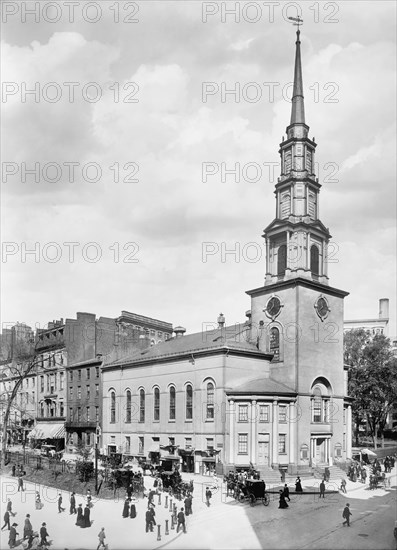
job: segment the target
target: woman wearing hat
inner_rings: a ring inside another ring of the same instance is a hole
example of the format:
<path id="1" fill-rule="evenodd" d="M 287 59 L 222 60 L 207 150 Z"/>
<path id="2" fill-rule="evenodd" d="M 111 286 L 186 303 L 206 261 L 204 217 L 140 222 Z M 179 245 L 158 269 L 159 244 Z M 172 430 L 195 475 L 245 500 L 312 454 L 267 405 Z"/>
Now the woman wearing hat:
<path id="1" fill-rule="evenodd" d="M 129 516 L 129 499 L 126 499 L 124 503 L 122 515 L 123 518 L 128 518 Z"/>
<path id="2" fill-rule="evenodd" d="M 16 544 L 16 537 L 18 534 L 16 531 L 15 527 L 19 525 L 17 523 L 13 523 L 10 529 L 9 537 L 9 541 L 8 541 L 10 548 L 13 548 Z"/>
<path id="3" fill-rule="evenodd" d="M 23 539 L 27 538 L 29 539 L 33 534 L 33 530 L 32 525 L 30 521 L 30 514 L 27 514 L 25 519 L 24 528 Z"/>
<path id="4" fill-rule="evenodd" d="M 136 511 L 136 506 L 137 500 L 134 496 L 131 500 L 130 511 L 130 518 L 134 519 L 135 518 L 137 514 Z"/>
<path id="5" fill-rule="evenodd" d="M 50 543 L 47 542 L 47 536 L 49 536 L 49 535 L 46 528 L 46 524 L 44 521 L 40 530 L 40 535 L 41 539 L 40 542 L 40 546 L 46 546 Z"/>
<path id="6" fill-rule="evenodd" d="M 80 527 L 83 527 L 83 513 L 82 504 L 79 504 L 77 510 L 77 514 L 76 525 Z"/>

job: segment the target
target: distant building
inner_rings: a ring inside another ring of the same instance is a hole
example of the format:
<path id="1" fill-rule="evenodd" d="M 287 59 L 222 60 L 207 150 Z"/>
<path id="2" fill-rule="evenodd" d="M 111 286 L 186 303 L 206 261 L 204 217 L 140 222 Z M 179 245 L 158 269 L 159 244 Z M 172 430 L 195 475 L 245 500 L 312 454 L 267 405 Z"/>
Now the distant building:
<path id="1" fill-rule="evenodd" d="M 351 330 L 362 329 L 366 330 L 370 336 L 374 336 L 377 334 L 383 334 L 388 337 L 389 321 L 389 298 L 383 298 L 379 300 L 379 313 L 377 318 L 369 318 L 354 320 L 344 320 L 343 324 L 344 332 Z"/>

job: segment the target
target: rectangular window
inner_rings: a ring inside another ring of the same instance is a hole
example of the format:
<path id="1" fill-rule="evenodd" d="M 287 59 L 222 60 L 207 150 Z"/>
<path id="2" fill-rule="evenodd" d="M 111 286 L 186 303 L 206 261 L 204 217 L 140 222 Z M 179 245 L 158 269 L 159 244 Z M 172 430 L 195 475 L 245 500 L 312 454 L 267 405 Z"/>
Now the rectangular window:
<path id="1" fill-rule="evenodd" d="M 73 419 L 73 408 L 70 407 L 69 410 L 69 421 L 72 421 Z"/>
<path id="2" fill-rule="evenodd" d="M 90 408 L 88 405 L 86 408 L 86 421 L 89 422 L 90 420 Z"/>
<path id="3" fill-rule="evenodd" d="M 60 372 L 60 390 L 63 390 L 64 388 L 64 372 Z"/>
<path id="4" fill-rule="evenodd" d="M 278 443 L 278 453 L 281 454 L 286 454 L 286 434 L 279 434 Z"/>
<path id="5" fill-rule="evenodd" d="M 77 418 L 78 422 L 81 422 L 82 418 L 81 411 L 81 407 L 78 407 L 77 412 Z"/>
<path id="6" fill-rule="evenodd" d="M 73 399 L 73 387 L 70 387 L 69 390 L 69 395 L 70 399 Z"/>
<path id="7" fill-rule="evenodd" d="M 239 405 L 239 410 L 238 421 L 241 422 L 248 422 L 248 405 L 246 404 L 242 405 Z"/>
<path id="8" fill-rule="evenodd" d="M 185 449 L 187 449 L 187 450 L 192 448 L 192 438 L 190 437 L 186 438 L 185 439 Z"/>
<path id="9" fill-rule="evenodd" d="M 86 368 L 86 379 L 89 380 L 90 378 L 90 368 Z"/>
<path id="10" fill-rule="evenodd" d="M 32 378 L 32 386 L 35 387 L 35 378 Z"/>
<path id="11" fill-rule="evenodd" d="M 269 422 L 269 405 L 265 405 L 261 404 L 259 406 L 259 422 Z"/>
<path id="12" fill-rule="evenodd" d="M 46 378 L 47 384 L 47 392 L 51 391 L 50 390 L 50 375 L 47 374 Z"/>
<path id="13" fill-rule="evenodd" d="M 95 419 L 97 423 L 99 420 L 99 408 L 97 405 L 95 408 Z"/>
<path id="14" fill-rule="evenodd" d="M 69 379 L 71 383 L 73 380 L 73 371 L 71 370 L 69 374 Z"/>
<path id="15" fill-rule="evenodd" d="M 62 418 L 64 415 L 64 403 L 61 401 L 60 400 L 59 407 L 59 414 Z"/>
<path id="16" fill-rule="evenodd" d="M 312 402 L 312 415 L 313 413 L 312 420 L 314 422 L 321 422 L 322 418 L 321 419 L 322 405 L 322 400 L 317 398 L 315 398 Z"/>
<path id="17" fill-rule="evenodd" d="M 286 423 L 287 421 L 287 407 L 283 405 L 280 405 L 279 408 L 279 422 L 282 423 Z"/>
<path id="18" fill-rule="evenodd" d="M 248 434 L 238 434 L 238 454 L 244 454 L 244 455 L 248 454 Z"/>
<path id="19" fill-rule="evenodd" d="M 78 369 L 78 381 L 81 381 L 81 376 L 82 372 L 81 369 Z"/>
<path id="20" fill-rule="evenodd" d="M 139 454 L 143 454 L 144 452 L 144 438 L 143 436 L 139 436 L 138 440 L 139 444 L 138 452 Z"/>
<path id="21" fill-rule="evenodd" d="M 99 384 L 96 384 L 95 387 L 95 397 L 99 397 Z"/>
<path id="22" fill-rule="evenodd" d="M 86 388 L 86 398 L 89 399 L 90 399 L 90 385 L 87 385 Z"/>
<path id="23" fill-rule="evenodd" d="M 99 378 L 100 373 L 100 369 L 99 367 L 95 367 L 96 374 L 96 378 Z"/>
<path id="24" fill-rule="evenodd" d="M 40 391 L 43 392 L 44 392 L 44 376 L 40 376 Z"/>
<path id="25" fill-rule="evenodd" d="M 77 391 L 77 399 L 81 399 L 81 386 L 78 386 Z"/>
<path id="26" fill-rule="evenodd" d="M 214 448 L 214 439 L 212 438 L 206 438 L 207 450 L 213 450 Z"/>
<path id="27" fill-rule="evenodd" d="M 126 436 L 125 439 L 125 452 L 126 454 L 130 454 L 131 444 L 131 438 L 130 436 Z"/>

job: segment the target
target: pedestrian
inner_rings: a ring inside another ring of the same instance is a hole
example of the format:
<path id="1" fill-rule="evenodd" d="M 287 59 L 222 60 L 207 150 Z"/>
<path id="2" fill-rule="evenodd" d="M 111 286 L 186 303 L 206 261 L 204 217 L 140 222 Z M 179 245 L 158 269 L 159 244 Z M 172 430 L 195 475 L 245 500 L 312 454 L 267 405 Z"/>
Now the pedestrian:
<path id="1" fill-rule="evenodd" d="M 17 523 L 13 523 L 11 527 L 9 535 L 9 539 L 8 543 L 11 549 L 12 548 L 16 545 L 16 537 L 18 534 L 15 528 L 15 527 L 19 525 Z"/>
<path id="2" fill-rule="evenodd" d="M 295 492 L 299 493 L 303 492 L 302 486 L 301 484 L 301 480 L 299 476 L 298 476 L 295 483 Z"/>
<path id="3" fill-rule="evenodd" d="M 130 518 L 134 519 L 135 518 L 137 514 L 136 509 L 136 505 L 137 501 L 135 497 L 133 497 L 131 501 L 130 508 Z"/>
<path id="4" fill-rule="evenodd" d="M 366 483 L 367 473 L 366 469 L 367 468 L 363 467 L 361 473 L 362 482 L 365 484 Z"/>
<path id="5" fill-rule="evenodd" d="M 44 521 L 40 530 L 40 537 L 41 539 L 39 544 L 41 545 L 39 546 L 45 546 L 49 545 L 47 538 L 49 535 L 47 531 L 46 524 Z"/>
<path id="6" fill-rule="evenodd" d="M 283 493 L 284 493 L 284 497 L 286 500 L 287 498 L 289 502 L 290 501 L 289 490 L 287 483 L 286 485 L 285 483 Z"/>
<path id="7" fill-rule="evenodd" d="M 130 483 L 127 488 L 126 495 L 127 493 L 127 497 L 129 500 L 132 496 L 133 490 L 133 485 Z"/>
<path id="8" fill-rule="evenodd" d="M 323 479 L 320 484 L 320 494 L 319 498 L 323 497 L 324 499 L 325 497 L 325 484 L 324 479 Z"/>
<path id="9" fill-rule="evenodd" d="M 154 506 L 152 503 L 150 510 L 149 509 L 151 516 L 151 529 L 153 532 L 153 526 L 156 525 L 155 514 Z"/>
<path id="10" fill-rule="evenodd" d="M 343 477 L 341 481 L 341 486 L 340 488 L 343 493 L 347 493 L 346 486 L 346 481 Z"/>
<path id="11" fill-rule="evenodd" d="M 206 503 L 208 508 L 210 505 L 210 500 L 212 496 L 212 494 L 210 488 L 207 486 L 205 494 L 206 498 Z"/>
<path id="12" fill-rule="evenodd" d="M 129 516 L 129 499 L 126 499 L 124 503 L 122 515 L 123 518 L 128 518 Z"/>
<path id="13" fill-rule="evenodd" d="M 12 464 L 12 476 L 15 477 L 16 469 L 15 463 L 13 466 Z"/>
<path id="14" fill-rule="evenodd" d="M 343 525 L 347 524 L 347 526 L 350 526 L 350 516 L 353 514 L 350 512 L 349 503 L 347 503 L 343 511 L 342 516 L 345 520 L 343 523 Z"/>
<path id="15" fill-rule="evenodd" d="M 8 499 L 7 506 L 7 511 L 9 512 L 10 516 L 14 517 L 17 514 L 13 512 L 12 511 L 12 503 L 11 499 Z"/>
<path id="16" fill-rule="evenodd" d="M 21 489 L 21 491 L 24 491 L 23 482 L 23 478 L 21 473 L 18 477 L 18 493 Z"/>
<path id="17" fill-rule="evenodd" d="M 104 542 L 106 537 L 105 532 L 105 528 L 103 527 L 102 526 L 101 530 L 98 535 L 99 543 L 97 547 L 97 550 L 102 546 L 104 548 L 106 548 L 105 542 Z"/>
<path id="18" fill-rule="evenodd" d="M 83 522 L 83 526 L 84 528 L 91 527 L 90 514 L 90 508 L 88 504 L 88 502 L 84 510 Z"/>
<path id="19" fill-rule="evenodd" d="M 24 528 L 23 539 L 27 538 L 29 539 L 33 534 L 33 530 L 32 525 L 30 521 L 30 514 L 27 514 L 25 519 Z"/>
<path id="20" fill-rule="evenodd" d="M 188 516 L 192 514 L 192 498 L 189 492 L 188 494 L 184 501 L 185 508 L 185 512 L 186 516 Z"/>
<path id="21" fill-rule="evenodd" d="M 75 514 L 77 513 L 76 509 L 76 505 L 75 492 L 72 492 L 70 499 L 70 515 Z"/>
<path id="22" fill-rule="evenodd" d="M 148 509 L 146 512 L 145 518 L 146 522 L 146 533 L 150 532 L 148 531 L 153 531 L 152 519 L 153 517 L 151 513 L 151 509 Z"/>
<path id="23" fill-rule="evenodd" d="M 90 489 L 87 489 L 86 497 L 87 499 L 87 505 L 90 509 L 93 506 L 92 501 L 92 497 Z"/>
<path id="24" fill-rule="evenodd" d="M 177 516 L 177 527 L 176 531 L 178 534 L 180 526 L 182 526 L 184 534 L 185 532 L 186 534 L 185 516 L 184 512 L 184 508 L 181 508 L 181 509 Z"/>
<path id="25" fill-rule="evenodd" d="M 2 531 L 4 528 L 4 527 L 8 526 L 8 530 L 10 530 L 10 514 L 8 510 L 7 509 L 4 515 L 4 524 L 1 529 Z"/>
<path id="26" fill-rule="evenodd" d="M 79 504 L 77 510 L 76 526 L 83 527 L 83 513 L 82 504 Z"/>
<path id="27" fill-rule="evenodd" d="M 155 490 L 152 489 L 149 493 L 148 496 L 148 509 L 153 503 L 154 495 L 156 494 Z"/>
<path id="28" fill-rule="evenodd" d="M 287 508 L 289 507 L 285 499 L 284 492 L 284 491 L 280 489 L 279 494 L 280 492 L 279 501 L 279 509 L 282 508 Z"/>
<path id="29" fill-rule="evenodd" d="M 62 506 L 62 495 L 63 494 L 59 493 L 58 500 L 58 513 L 60 513 L 66 510 Z"/>
<path id="30" fill-rule="evenodd" d="M 43 505 L 42 505 L 40 496 L 39 492 L 36 492 L 35 502 L 35 506 L 37 510 L 39 510 L 43 508 Z"/>

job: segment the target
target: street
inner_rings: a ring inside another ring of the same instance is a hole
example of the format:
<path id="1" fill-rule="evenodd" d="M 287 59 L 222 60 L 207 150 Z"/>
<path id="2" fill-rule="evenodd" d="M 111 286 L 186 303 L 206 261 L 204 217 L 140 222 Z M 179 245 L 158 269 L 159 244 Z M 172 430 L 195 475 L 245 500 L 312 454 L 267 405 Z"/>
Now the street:
<path id="1" fill-rule="evenodd" d="M 325 499 L 319 500 L 318 494 L 308 494 L 318 490 L 318 480 L 311 479 L 303 480 L 304 494 L 298 495 L 292 494 L 288 509 L 278 509 L 278 494 L 271 494 L 270 506 L 265 507 L 259 502 L 253 507 L 225 495 L 222 484 L 218 491 L 212 489 L 213 496 L 210 508 L 206 506 L 204 495 L 206 486 L 211 480 L 202 476 L 194 477 L 193 515 L 186 518 L 187 534 L 172 529 L 169 507 L 165 508 L 165 495 L 161 494 L 161 505 L 155 497 L 157 523 L 160 527 L 161 540 L 157 540 L 158 533 L 156 525 L 154 533 L 145 533 L 145 514 L 148 499 L 138 501 L 136 519 L 122 518 L 123 501 L 94 500 L 94 506 L 91 511 L 92 527 L 84 529 L 75 526 L 76 516 L 69 516 L 69 494 L 63 490 L 63 506 L 67 509 L 59 515 L 57 507 L 58 490 L 35 485 L 28 482 L 24 493 L 18 493 L 16 478 L 1 477 L 2 511 L 9 497 L 13 503 L 13 510 L 18 514 L 10 521 L 18 523 L 17 530 L 21 539 L 25 515 L 30 512 L 33 529 L 39 532 L 42 522 L 46 521 L 52 550 L 76 550 L 97 548 L 100 527 L 105 527 L 106 539 L 110 550 L 138 548 L 199 549 L 248 549 L 271 548 L 328 549 L 337 548 L 341 550 L 365 549 L 394 550 L 396 546 L 393 533 L 396 510 L 396 468 L 390 477 L 390 488 L 371 491 L 361 484 L 348 482 L 346 495 L 338 493 L 327 493 Z M 346 502 L 350 503 L 352 515 L 350 528 L 342 526 L 342 511 Z M 38 489 L 44 506 L 42 510 L 35 510 L 34 499 Z M 8 545 L 8 530 L 1 531 L 1 547 L 5 549 Z M 145 476 L 145 487 L 151 489 L 153 478 Z M 165 535 L 165 520 L 169 520 L 169 534 Z M 85 502 L 82 496 L 78 497 L 76 503 Z M 335 489 L 335 484 L 330 483 L 328 489 Z M 177 501 L 178 512 L 183 504 Z"/>

